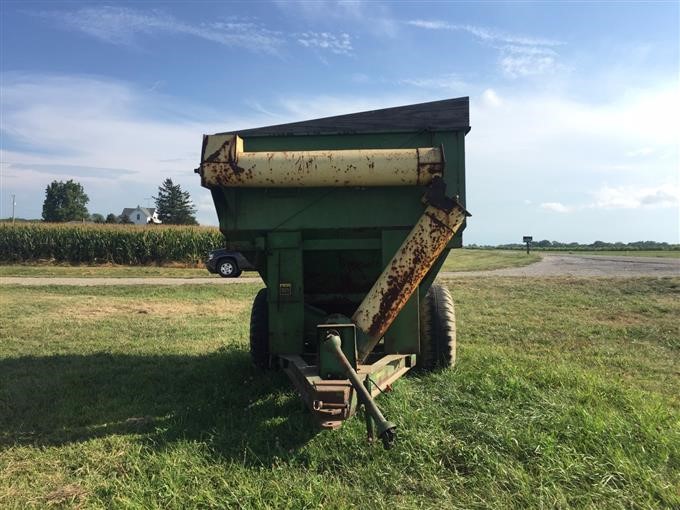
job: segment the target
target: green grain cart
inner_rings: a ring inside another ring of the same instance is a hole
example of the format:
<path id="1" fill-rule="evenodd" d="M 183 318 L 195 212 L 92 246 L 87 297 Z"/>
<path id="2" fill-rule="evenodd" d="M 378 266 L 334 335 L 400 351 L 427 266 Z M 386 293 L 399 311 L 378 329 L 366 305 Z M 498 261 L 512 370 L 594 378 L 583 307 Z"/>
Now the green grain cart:
<path id="1" fill-rule="evenodd" d="M 451 248 L 461 247 L 466 215 L 464 141 L 469 128 L 469 98 L 460 98 L 204 136 L 199 169 L 202 186 L 210 189 L 228 249 L 241 251 L 254 265 L 267 286 L 256 295 L 251 312 L 250 347 L 253 363 L 262 368 L 281 367 L 288 375 L 322 428 L 335 429 L 356 412 L 359 403 L 365 405 L 369 439 L 373 439 L 374 427 L 387 448 L 395 440 L 395 426 L 384 418 L 372 399 L 412 368 L 430 369 L 454 364 L 455 358 L 455 327 L 453 303 L 446 288 L 432 283 Z"/>

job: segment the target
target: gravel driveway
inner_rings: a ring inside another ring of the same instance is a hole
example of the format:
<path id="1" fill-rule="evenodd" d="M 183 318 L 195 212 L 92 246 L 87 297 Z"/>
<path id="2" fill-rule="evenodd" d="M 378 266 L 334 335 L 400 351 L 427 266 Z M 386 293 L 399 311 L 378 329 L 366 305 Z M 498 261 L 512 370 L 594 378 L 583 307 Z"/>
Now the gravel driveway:
<path id="1" fill-rule="evenodd" d="M 542 260 L 528 266 L 487 271 L 445 272 L 440 273 L 440 278 L 492 276 L 533 277 L 565 276 L 582 277 L 614 277 L 618 278 L 647 276 L 664 277 L 675 276 L 680 277 L 680 259 L 667 258 L 570 255 L 543 255 Z M 105 285 L 167 285 L 228 284 L 263 283 L 259 277 L 225 278 L 167 278 L 159 277 L 137 278 L 77 278 L 55 277 L 1 277 L 0 284 L 11 285 L 43 286 L 48 285 L 96 286 Z"/>
<path id="2" fill-rule="evenodd" d="M 559 276 L 592 277 L 615 277 L 619 278 L 628 277 L 654 276 L 659 277 L 680 276 L 680 259 L 655 257 L 638 257 L 586 255 L 563 255 L 545 254 L 539 262 L 523 267 L 502 269 L 487 271 L 453 272 L 441 272 L 440 277 L 499 276 L 538 277 Z"/>

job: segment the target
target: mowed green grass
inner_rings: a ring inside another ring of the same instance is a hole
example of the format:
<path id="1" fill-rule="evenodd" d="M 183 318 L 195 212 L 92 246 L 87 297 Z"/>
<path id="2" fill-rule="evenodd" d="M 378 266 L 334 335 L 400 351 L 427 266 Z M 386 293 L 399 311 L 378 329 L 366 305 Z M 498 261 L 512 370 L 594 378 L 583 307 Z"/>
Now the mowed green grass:
<path id="1" fill-rule="evenodd" d="M 41 277 L 148 277 L 193 278 L 218 277 L 202 267 L 127 266 L 115 265 L 102 265 L 96 266 L 78 265 L 30 264 L 0 265 L 0 276 Z M 510 267 L 518 267 L 530 264 L 540 260 L 540 255 L 534 254 L 527 255 L 520 251 L 496 250 L 455 249 L 451 251 L 443 267 L 443 271 L 460 271 L 489 270 Z M 256 272 L 245 272 L 244 276 L 257 276 Z"/>
<path id="2" fill-rule="evenodd" d="M 490 270 L 515 267 L 522 267 L 539 261 L 541 258 L 540 254 L 532 253 L 528 254 L 524 251 L 500 250 L 470 249 L 456 249 L 451 251 L 443 266 L 442 271 L 469 271 Z"/>
<path id="3" fill-rule="evenodd" d="M 10 265 L 0 265 L 0 277 L 76 277 L 113 278 L 124 277 L 128 278 L 135 277 L 195 278 L 216 277 L 220 276 L 208 272 L 206 268 L 184 267 L 142 266 L 102 265 L 97 266 L 87 265 L 26 264 L 12 264 Z"/>
<path id="4" fill-rule="evenodd" d="M 392 451 L 366 445 L 363 420 L 357 416 L 337 431 L 318 433 L 283 373 L 261 373 L 250 367 L 247 346 L 249 308 L 257 285 L 165 287 L 0 287 L 0 508 L 207 508 L 677 508 L 680 504 L 680 331 L 680 279 L 465 279 L 446 281 L 457 301 L 459 358 L 455 369 L 403 378 L 379 402 L 388 418 L 399 424 L 399 441 Z"/>

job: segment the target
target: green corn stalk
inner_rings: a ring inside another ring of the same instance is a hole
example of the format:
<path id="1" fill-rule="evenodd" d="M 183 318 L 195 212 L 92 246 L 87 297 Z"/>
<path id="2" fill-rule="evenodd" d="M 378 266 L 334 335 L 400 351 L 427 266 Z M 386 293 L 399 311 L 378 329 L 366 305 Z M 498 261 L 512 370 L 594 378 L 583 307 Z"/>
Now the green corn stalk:
<path id="1" fill-rule="evenodd" d="M 217 228 L 207 227 L 113 225 L 29 223 L 23 224 L 0 223 L 0 262 L 16 263 L 42 261 L 77 264 L 88 264 L 111 263 L 125 265 L 141 265 L 173 263 L 199 264 L 210 250 L 224 245 L 224 238 Z"/>

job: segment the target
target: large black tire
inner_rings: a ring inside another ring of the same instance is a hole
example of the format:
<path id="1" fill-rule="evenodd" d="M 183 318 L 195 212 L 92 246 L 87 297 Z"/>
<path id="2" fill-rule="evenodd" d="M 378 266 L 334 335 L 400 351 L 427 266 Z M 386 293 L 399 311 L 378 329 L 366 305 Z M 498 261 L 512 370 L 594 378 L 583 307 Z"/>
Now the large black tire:
<path id="1" fill-rule="evenodd" d="M 432 370 L 454 366 L 456 359 L 456 331 L 454 302 L 449 291 L 446 287 L 433 283 L 420 305 L 420 354 L 416 365 L 423 370 Z"/>
<path id="2" fill-rule="evenodd" d="M 267 369 L 270 365 L 269 342 L 268 306 L 267 299 L 267 289 L 261 289 L 255 297 L 251 311 L 250 328 L 250 348 L 251 360 L 256 367 L 263 369 Z"/>

